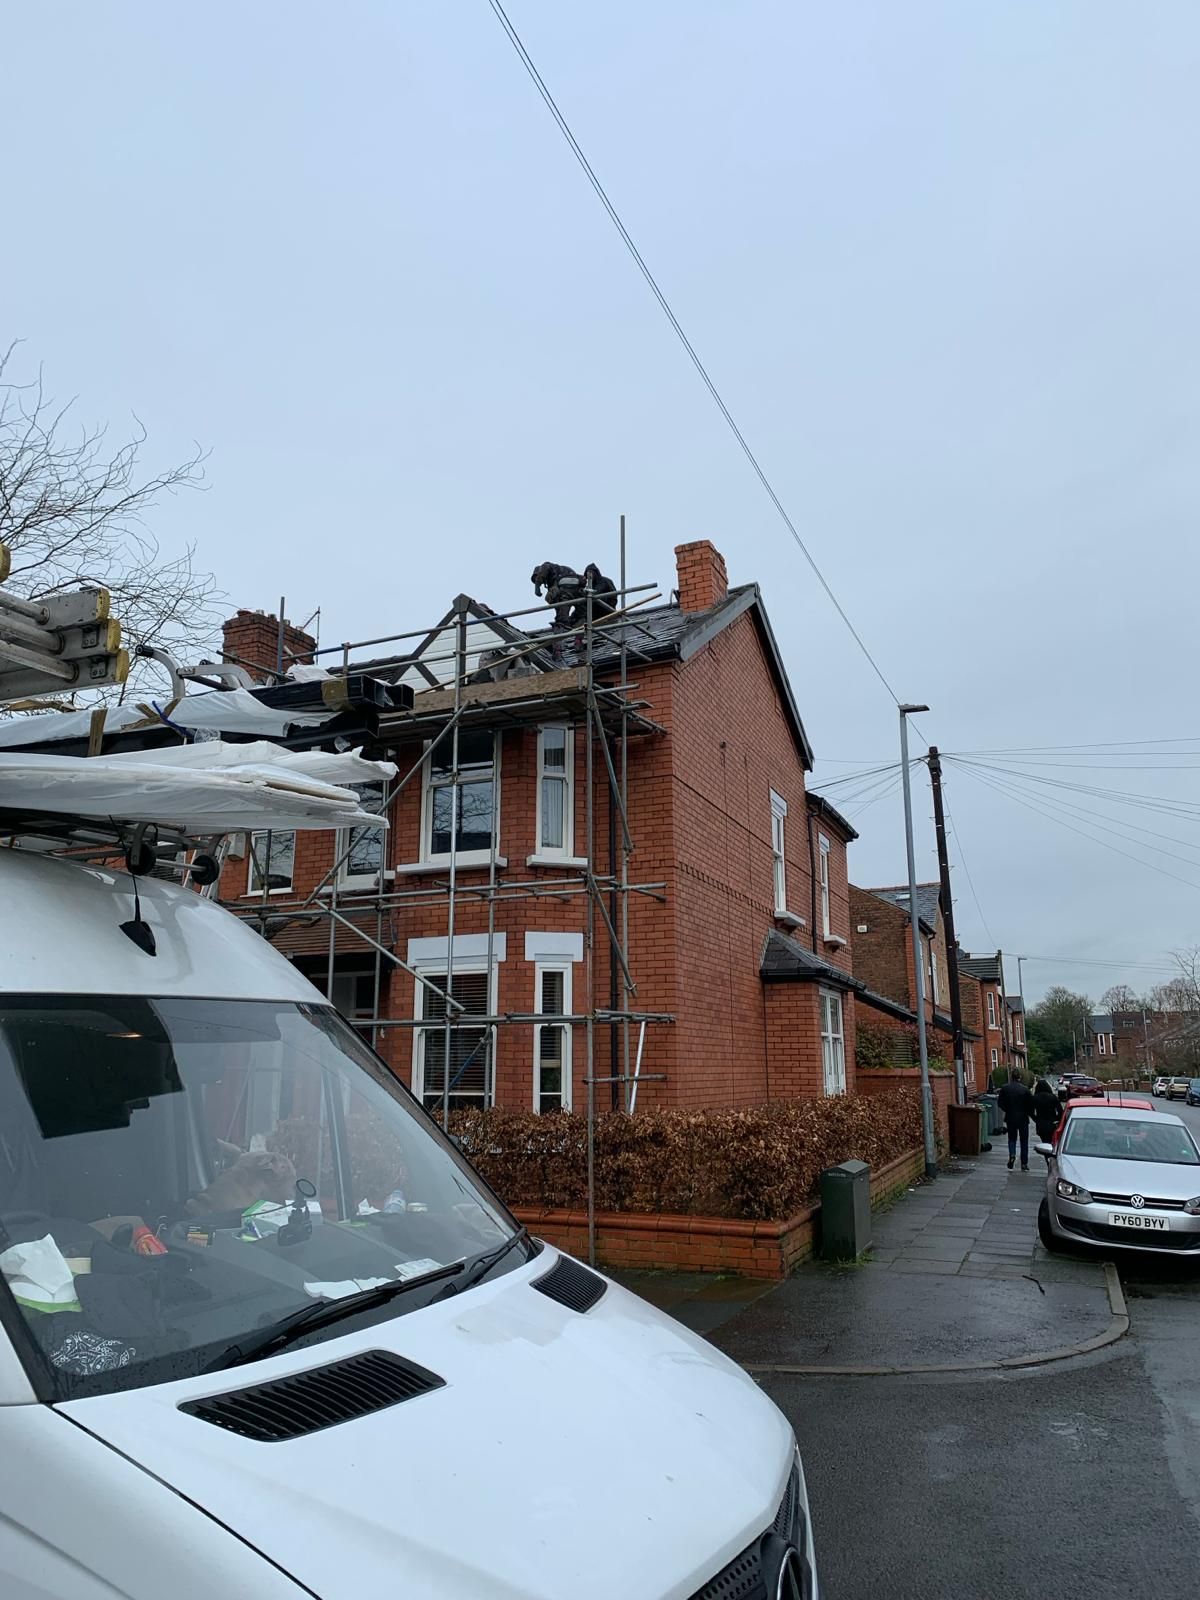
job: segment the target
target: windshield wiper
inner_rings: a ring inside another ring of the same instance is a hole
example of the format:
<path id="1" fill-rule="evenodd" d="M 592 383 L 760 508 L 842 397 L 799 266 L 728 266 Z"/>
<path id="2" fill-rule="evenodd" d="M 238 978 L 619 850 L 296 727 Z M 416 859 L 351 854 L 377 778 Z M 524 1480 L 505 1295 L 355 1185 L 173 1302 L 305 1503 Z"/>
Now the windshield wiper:
<path id="1" fill-rule="evenodd" d="M 522 1226 L 500 1245 L 476 1259 L 459 1282 L 449 1284 L 435 1296 L 433 1300 L 439 1300 L 454 1294 L 464 1292 L 476 1284 L 518 1243 L 530 1241 L 527 1227 Z"/>
<path id="2" fill-rule="evenodd" d="M 416 1276 L 387 1282 L 332 1301 L 320 1301 L 302 1308 L 269 1327 L 257 1338 L 232 1344 L 214 1361 L 202 1370 L 209 1372 L 239 1366 L 284 1350 L 305 1335 L 349 1317 L 383 1305 L 409 1291 L 463 1273 L 466 1262 L 459 1260 Z"/>

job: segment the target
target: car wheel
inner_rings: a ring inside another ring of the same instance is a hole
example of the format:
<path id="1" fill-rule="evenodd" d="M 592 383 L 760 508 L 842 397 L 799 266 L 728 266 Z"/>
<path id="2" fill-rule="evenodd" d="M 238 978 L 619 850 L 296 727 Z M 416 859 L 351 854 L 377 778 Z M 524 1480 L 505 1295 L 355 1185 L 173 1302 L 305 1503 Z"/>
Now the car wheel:
<path id="1" fill-rule="evenodd" d="M 1054 1233 L 1051 1227 L 1049 1215 L 1048 1202 L 1044 1197 L 1039 1207 L 1038 1220 L 1038 1228 L 1039 1236 L 1044 1247 L 1051 1252 L 1058 1253 L 1062 1251 L 1063 1245 Z"/>

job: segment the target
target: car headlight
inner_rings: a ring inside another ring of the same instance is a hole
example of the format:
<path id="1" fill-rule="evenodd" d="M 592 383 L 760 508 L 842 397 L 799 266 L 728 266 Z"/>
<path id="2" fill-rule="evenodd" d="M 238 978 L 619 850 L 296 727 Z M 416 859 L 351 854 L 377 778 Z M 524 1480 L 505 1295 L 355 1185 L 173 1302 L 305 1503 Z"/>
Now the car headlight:
<path id="1" fill-rule="evenodd" d="M 1190 1215 L 1200 1215 L 1200 1195 L 1185 1202 L 1183 1208 L 1184 1212 Z"/>
<path id="2" fill-rule="evenodd" d="M 1091 1192 L 1082 1187 L 1061 1178 L 1056 1182 L 1056 1192 L 1059 1197 L 1079 1203 L 1090 1203 L 1093 1199 Z"/>

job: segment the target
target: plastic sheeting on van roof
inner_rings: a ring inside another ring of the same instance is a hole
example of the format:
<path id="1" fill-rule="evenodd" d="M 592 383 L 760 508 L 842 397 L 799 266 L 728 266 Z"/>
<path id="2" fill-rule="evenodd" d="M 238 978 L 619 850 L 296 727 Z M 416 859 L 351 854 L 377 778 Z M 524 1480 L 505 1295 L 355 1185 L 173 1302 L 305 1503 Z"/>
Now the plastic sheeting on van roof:
<path id="1" fill-rule="evenodd" d="M 354 754 L 283 751 L 265 742 L 236 746 L 213 741 L 174 749 L 87 758 L 0 752 L 0 810 L 32 816 L 49 814 L 108 821 L 157 823 L 187 834 L 210 834 L 269 828 L 302 830 L 358 826 L 387 827 L 383 816 L 363 808 L 353 786 L 382 784 L 396 774 L 393 763 L 368 761 Z"/>

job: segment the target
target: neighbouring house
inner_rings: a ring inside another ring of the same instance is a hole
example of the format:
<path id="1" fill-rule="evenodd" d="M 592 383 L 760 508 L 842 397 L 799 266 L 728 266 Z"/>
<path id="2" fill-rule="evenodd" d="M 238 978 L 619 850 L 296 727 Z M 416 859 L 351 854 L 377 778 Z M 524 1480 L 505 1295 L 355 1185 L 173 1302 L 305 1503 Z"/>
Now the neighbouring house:
<path id="1" fill-rule="evenodd" d="M 854 975 L 865 985 L 859 1001 L 859 1024 L 870 1029 L 873 1041 L 884 1040 L 893 1065 L 911 1062 L 916 1018 L 916 995 L 908 887 L 861 888 L 850 885 Z M 917 911 L 923 966 L 923 993 L 929 1059 L 953 1065 L 953 1036 L 944 924 L 938 883 L 916 885 Z"/>
<path id="2" fill-rule="evenodd" d="M 1019 1060 L 1011 1047 L 1009 1014 L 1006 1003 L 1002 954 L 998 950 L 993 956 L 975 956 L 965 953 L 959 955 L 959 970 L 964 977 L 974 980 L 978 987 L 981 1021 L 983 1064 L 985 1076 L 999 1074 L 1014 1065 L 1024 1066 L 1024 1054 Z"/>
<path id="3" fill-rule="evenodd" d="M 1108 1069 L 1115 1063 L 1117 1056 L 1114 1020 L 1112 1014 L 1092 1014 L 1086 1020 L 1079 1048 L 1081 1057 L 1094 1064 Z"/>
<path id="4" fill-rule="evenodd" d="M 852 973 L 847 847 L 857 835 L 831 804 L 805 789 L 814 758 L 757 584 L 729 588 L 724 559 L 707 539 L 677 548 L 677 598 L 608 618 L 592 635 L 593 695 L 580 632 L 522 632 L 465 594 L 403 654 L 351 663 L 351 668 L 413 689 L 411 709 L 381 712 L 365 753 L 394 760 L 400 768 L 385 835 L 257 837 L 225 865 L 220 891 L 364 1028 L 399 1077 L 428 1103 L 463 1107 L 496 1104 L 548 1112 L 586 1103 L 589 1043 L 598 1105 L 622 1099 L 627 1027 L 640 1104 L 700 1108 L 852 1090 L 856 1010 L 864 986 Z M 269 668 L 277 656 L 278 619 L 240 611 L 225 629 L 228 653 Z M 628 730 L 626 816 L 612 800 L 622 721 Z M 603 891 L 590 905 L 586 886 L 588 814 Z M 629 982 L 611 951 L 627 908 Z M 288 654 L 311 654 L 311 641 L 291 630 Z M 581 1018 L 597 1008 L 618 1016 L 588 1028 Z M 445 992 L 458 1006 L 447 1029 Z"/>
<path id="5" fill-rule="evenodd" d="M 1005 999 L 1006 1033 L 1010 1065 L 1014 1065 L 1026 1072 L 1028 1065 L 1028 1051 L 1025 1032 L 1024 1005 L 1020 995 L 1007 995 Z"/>

